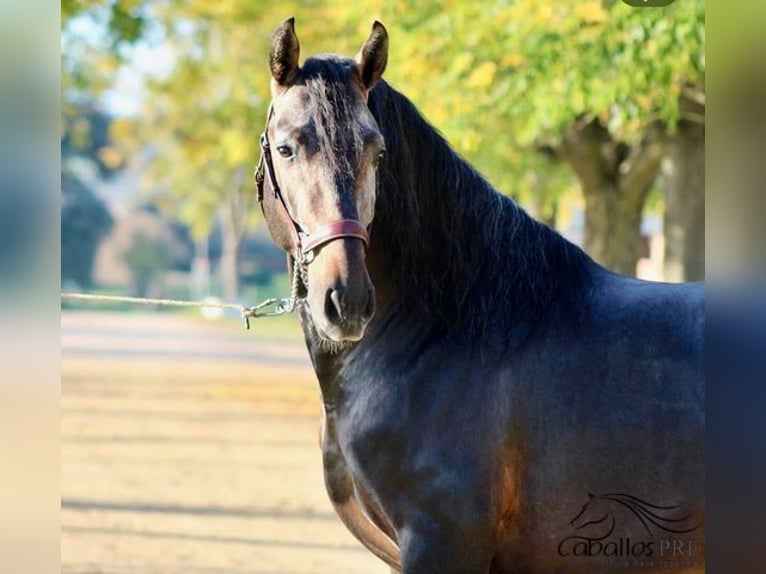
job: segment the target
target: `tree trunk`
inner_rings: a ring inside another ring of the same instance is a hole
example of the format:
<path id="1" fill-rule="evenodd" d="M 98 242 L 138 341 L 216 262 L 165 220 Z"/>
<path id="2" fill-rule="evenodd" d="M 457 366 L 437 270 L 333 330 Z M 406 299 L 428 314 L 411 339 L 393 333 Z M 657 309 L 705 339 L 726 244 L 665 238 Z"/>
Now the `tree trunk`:
<path id="1" fill-rule="evenodd" d="M 191 269 L 193 292 L 194 299 L 201 299 L 210 295 L 210 276 L 209 253 L 209 241 L 207 235 L 203 238 L 194 240 L 194 254 Z"/>
<path id="2" fill-rule="evenodd" d="M 240 272 L 239 256 L 242 242 L 245 232 L 247 220 L 247 214 L 250 204 L 250 194 L 245 193 L 245 171 L 239 170 L 234 174 L 232 183 L 221 207 L 221 220 L 223 236 L 220 270 L 225 301 L 235 302 L 239 299 Z"/>
<path id="3" fill-rule="evenodd" d="M 560 149 L 565 160 L 569 163 L 580 182 L 585 200 L 585 219 L 584 248 L 597 262 L 622 275 L 635 276 L 641 243 L 640 228 L 643 209 L 648 194 L 655 180 L 665 149 L 664 129 L 658 124 L 649 125 L 640 143 L 631 146 L 623 142 L 615 141 L 607 129 L 598 119 L 581 118 L 565 132 Z"/>
<path id="4" fill-rule="evenodd" d="M 665 239 L 664 272 L 666 280 L 676 282 L 702 280 L 705 274 L 705 127 L 703 121 L 683 119 L 679 123 L 676 134 L 669 142 L 668 154 L 662 166 L 665 183 L 665 200 L 664 231 Z M 697 117 L 704 118 L 704 105 L 697 103 L 696 109 L 692 110 Z M 695 102 L 685 102 L 682 98 L 682 112 L 694 106 Z"/>
<path id="5" fill-rule="evenodd" d="M 220 269 L 224 300 L 228 302 L 234 302 L 238 301 L 239 295 L 239 282 L 240 278 L 239 255 L 241 241 L 241 237 L 228 228 L 224 224 Z"/>
<path id="6" fill-rule="evenodd" d="M 619 186 L 606 184 L 591 187 L 583 185 L 583 193 L 585 197 L 585 223 L 583 247 L 587 253 L 597 261 L 612 270 L 623 275 L 635 276 L 637 263 L 640 256 L 641 237 L 640 230 L 643 207 L 649 189 L 637 189 L 630 193 L 625 193 Z"/>

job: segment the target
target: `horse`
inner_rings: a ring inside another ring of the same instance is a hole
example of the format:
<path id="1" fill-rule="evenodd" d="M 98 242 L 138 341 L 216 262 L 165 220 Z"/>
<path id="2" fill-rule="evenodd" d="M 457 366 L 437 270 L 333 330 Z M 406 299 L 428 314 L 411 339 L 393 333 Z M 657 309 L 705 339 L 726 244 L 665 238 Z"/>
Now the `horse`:
<path id="1" fill-rule="evenodd" d="M 594 552 L 576 556 L 558 550 L 561 540 L 572 534 L 571 520 L 587 492 L 621 492 L 662 505 L 683 502 L 701 523 L 704 511 L 704 285 L 647 282 L 614 274 L 491 186 L 424 118 L 413 104 L 382 78 L 388 63 L 389 35 L 377 21 L 354 59 L 330 54 L 309 57 L 299 66 L 300 47 L 292 17 L 273 33 L 269 55 L 271 102 L 261 142 L 261 159 L 256 174 L 262 211 L 272 240 L 286 252 L 302 330 L 321 393 L 322 415 L 320 438 L 326 491 L 340 519 L 358 540 L 398 573 L 456 573 L 599 572 L 614 569 L 613 559 Z M 650 567 L 629 555 L 619 567 L 622 572 L 662 571 L 668 564 Z M 630 535 L 657 550 L 637 520 Z M 704 556 L 686 571 L 704 571 Z M 689 535 L 704 537 L 702 526 Z"/>

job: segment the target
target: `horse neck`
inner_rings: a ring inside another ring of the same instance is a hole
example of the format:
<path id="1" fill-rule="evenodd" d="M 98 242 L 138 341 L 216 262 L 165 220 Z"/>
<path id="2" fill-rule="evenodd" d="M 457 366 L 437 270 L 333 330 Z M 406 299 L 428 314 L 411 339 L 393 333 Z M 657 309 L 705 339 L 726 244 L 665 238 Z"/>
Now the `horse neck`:
<path id="1" fill-rule="evenodd" d="M 368 257 L 373 283 L 386 285 L 389 301 L 380 301 L 383 305 L 400 303 L 409 305 L 419 316 L 470 338 L 483 334 L 499 322 L 508 333 L 514 325 L 527 332 L 558 301 L 562 301 L 563 280 L 575 281 L 580 277 L 585 257 L 579 249 L 545 226 L 533 220 L 513 201 L 499 193 L 464 160 L 458 156 L 406 98 L 381 82 L 371 95 L 370 106 L 383 132 L 387 145 L 387 154 L 379 174 L 379 189 L 373 233 L 373 244 Z"/>

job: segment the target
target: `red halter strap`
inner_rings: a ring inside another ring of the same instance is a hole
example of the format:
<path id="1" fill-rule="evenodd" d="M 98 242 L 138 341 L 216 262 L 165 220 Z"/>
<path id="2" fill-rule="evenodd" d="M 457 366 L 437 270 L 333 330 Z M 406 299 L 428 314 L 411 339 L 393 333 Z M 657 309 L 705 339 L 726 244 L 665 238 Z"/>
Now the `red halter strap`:
<path id="1" fill-rule="evenodd" d="M 306 254 L 323 245 L 336 239 L 343 238 L 356 238 L 362 240 L 366 247 L 369 243 L 368 231 L 358 220 L 344 219 L 325 225 L 310 235 L 301 233 L 300 232 L 302 252 Z"/>
<path id="2" fill-rule="evenodd" d="M 275 175 L 267 132 L 269 122 L 273 113 L 273 107 L 270 105 L 265 129 L 260 138 L 261 155 L 255 171 L 255 178 L 258 194 L 258 200 L 263 211 L 264 179 L 268 176 L 275 198 L 279 200 L 277 204 L 281 215 L 292 227 L 296 248 L 307 262 L 312 260 L 313 256 L 312 251 L 334 240 L 345 238 L 353 238 L 360 239 L 366 247 L 370 244 L 368 231 L 359 221 L 351 219 L 345 219 L 333 222 L 323 226 L 311 234 L 304 232 L 300 225 L 290 214 Z"/>

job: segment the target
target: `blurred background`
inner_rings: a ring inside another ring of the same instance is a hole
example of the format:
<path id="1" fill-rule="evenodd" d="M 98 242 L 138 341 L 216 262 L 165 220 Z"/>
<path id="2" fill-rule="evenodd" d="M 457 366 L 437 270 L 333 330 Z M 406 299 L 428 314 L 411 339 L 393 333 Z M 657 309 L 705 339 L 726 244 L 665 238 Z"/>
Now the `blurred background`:
<path id="1" fill-rule="evenodd" d="M 286 16 L 295 15 L 303 56 L 327 51 L 354 56 L 376 17 L 387 25 L 392 41 L 386 80 L 413 100 L 438 130 L 501 191 L 514 198 L 534 216 L 565 233 L 604 265 L 624 274 L 675 281 L 704 278 L 705 2 L 681 1 L 664 8 L 632 8 L 619 1 L 543 2 L 422 2 L 416 7 L 401 2 L 263 3 L 241 0 L 172 2 L 141 0 L 62 1 L 62 282 L 65 288 L 121 292 L 144 296 L 216 297 L 247 301 L 284 290 L 283 259 L 266 238 L 254 197 L 252 174 L 269 99 L 267 59 L 271 32 Z"/>
<path id="2" fill-rule="evenodd" d="M 681 0 L 663 8 L 631 8 L 619 0 L 554 2 L 527 0 L 487 2 L 448 1 L 258 2 L 251 0 L 62 0 L 61 5 L 61 282 L 62 290 L 201 300 L 207 298 L 247 304 L 288 293 L 283 254 L 273 247 L 260 220 L 252 176 L 269 99 L 268 54 L 271 34 L 282 20 L 294 15 L 303 57 L 324 51 L 354 56 L 376 18 L 385 24 L 391 38 L 386 80 L 416 103 L 429 121 L 500 190 L 616 272 L 656 280 L 685 281 L 705 278 L 705 3 Z M 325 497 L 317 442 L 318 392 L 295 319 L 259 320 L 248 333 L 237 318 L 210 313 L 142 310 L 123 305 L 75 306 L 65 303 L 61 315 L 61 572 L 387 572 L 340 526 Z"/>

